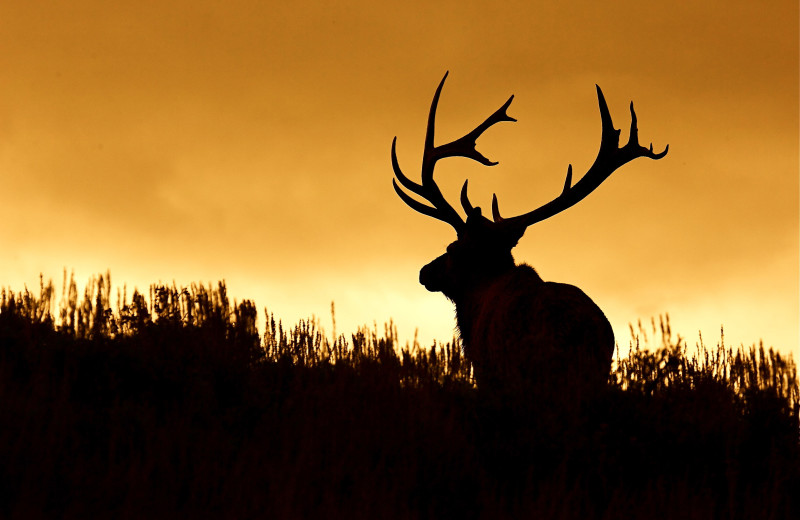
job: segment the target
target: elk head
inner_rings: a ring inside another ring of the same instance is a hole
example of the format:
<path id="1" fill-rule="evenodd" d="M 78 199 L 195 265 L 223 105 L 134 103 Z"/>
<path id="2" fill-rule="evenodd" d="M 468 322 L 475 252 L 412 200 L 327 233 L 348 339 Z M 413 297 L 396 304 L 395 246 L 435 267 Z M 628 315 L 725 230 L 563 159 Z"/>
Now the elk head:
<path id="1" fill-rule="evenodd" d="M 466 220 L 446 201 L 433 177 L 435 165 L 440 159 L 459 156 L 469 158 L 487 166 L 497 165 L 476 150 L 476 141 L 490 126 L 503 121 L 517 121 L 506 113 L 513 99 L 513 95 L 496 111 L 474 129 L 462 137 L 446 144 L 434 146 L 435 115 L 441 91 L 448 74 L 446 72 L 435 92 L 429 114 L 421 170 L 421 184 L 412 181 L 401 172 L 396 153 L 396 136 L 392 142 L 391 157 L 394 173 L 393 186 L 399 197 L 414 210 L 447 223 L 455 229 L 458 239 L 448 246 L 446 253 L 422 268 L 419 282 L 431 291 L 440 291 L 456 303 L 516 265 L 510 252 L 529 226 L 555 215 L 578 203 L 593 191 L 617 169 L 636 158 L 643 157 L 660 160 L 668 151 L 668 146 L 660 153 L 654 153 L 652 144 L 647 148 L 640 146 L 638 140 L 637 118 L 631 102 L 631 123 L 628 143 L 619 148 L 620 131 L 614 128 L 607 104 L 599 85 L 597 91 L 602 127 L 600 148 L 594 163 L 577 183 L 572 184 L 572 166 L 569 165 L 563 190 L 557 197 L 528 213 L 508 218 L 501 217 L 496 194 L 492 202 L 492 221 L 483 216 L 480 208 L 472 206 L 467 195 L 468 180 L 464 182 L 461 192 L 461 204 L 466 216 Z M 399 186 L 426 200 L 429 204 L 418 201 Z"/>

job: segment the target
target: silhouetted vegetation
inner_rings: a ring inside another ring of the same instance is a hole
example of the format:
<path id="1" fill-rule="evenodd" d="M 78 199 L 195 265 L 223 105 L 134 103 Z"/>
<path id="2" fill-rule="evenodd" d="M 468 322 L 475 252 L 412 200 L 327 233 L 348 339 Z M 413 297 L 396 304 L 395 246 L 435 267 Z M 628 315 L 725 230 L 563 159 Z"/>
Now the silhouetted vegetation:
<path id="1" fill-rule="evenodd" d="M 16 518 L 125 516 L 316 518 L 800 518 L 800 433 L 797 371 L 792 361 L 764 348 L 698 347 L 691 352 L 684 340 L 673 338 L 667 320 L 653 326 L 662 343 L 651 348 L 644 330 L 638 331 L 630 356 L 616 361 L 607 391 L 575 396 L 576 381 L 564 381 L 560 394 L 496 398 L 476 389 L 457 342 L 425 348 L 399 345 L 391 323 L 381 332 L 364 328 L 349 337 L 327 338 L 312 319 L 287 328 L 270 315 L 263 335 L 257 331 L 257 311 L 252 302 L 230 303 L 224 286 L 152 286 L 147 294 L 113 294 L 108 275 L 93 280 L 81 297 L 73 281 L 65 282 L 59 303 L 51 284 L 42 284 L 40 293 L 1 291 L 0 306 L 0 516 Z"/>

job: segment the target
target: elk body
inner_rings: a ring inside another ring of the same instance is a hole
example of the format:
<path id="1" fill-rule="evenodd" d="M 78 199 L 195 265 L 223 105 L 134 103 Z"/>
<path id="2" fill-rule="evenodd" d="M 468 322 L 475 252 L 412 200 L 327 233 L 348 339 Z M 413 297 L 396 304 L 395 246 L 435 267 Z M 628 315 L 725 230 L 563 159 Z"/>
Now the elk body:
<path id="1" fill-rule="evenodd" d="M 435 93 L 429 115 L 421 171 L 421 185 L 412 181 L 401 172 L 396 155 L 396 137 L 392 144 L 393 185 L 400 198 L 414 210 L 450 224 L 457 232 L 457 240 L 449 245 L 445 253 L 420 270 L 420 283 L 430 291 L 441 292 L 455 304 L 457 321 L 467 358 L 471 361 L 479 388 L 512 390 L 565 384 L 593 389 L 606 382 L 615 345 L 612 328 L 602 311 L 584 292 L 571 285 L 544 281 L 531 266 L 516 265 L 511 252 L 528 227 L 573 206 L 593 191 L 619 167 L 638 157 L 661 159 L 669 148 L 658 154 L 639 145 L 636 115 L 632 105 L 629 143 L 619 148 L 619 131 L 614 128 L 602 91 L 597 87 L 602 127 L 601 143 L 597 158 L 584 176 L 573 187 L 571 164 L 561 194 L 549 202 L 525 214 L 508 218 L 501 217 L 496 196 L 492 200 L 492 220 L 483 216 L 481 210 L 470 203 L 465 180 L 461 192 L 461 203 L 466 220 L 446 201 L 432 175 L 438 159 L 457 156 L 467 157 L 488 166 L 496 165 L 476 150 L 476 139 L 489 127 L 501 121 L 516 121 L 506 113 L 513 96 L 493 114 L 465 136 L 444 145 L 434 146 L 434 132 L 436 108 L 446 77 L 446 73 Z M 400 186 L 430 203 L 421 202 L 404 191 Z"/>

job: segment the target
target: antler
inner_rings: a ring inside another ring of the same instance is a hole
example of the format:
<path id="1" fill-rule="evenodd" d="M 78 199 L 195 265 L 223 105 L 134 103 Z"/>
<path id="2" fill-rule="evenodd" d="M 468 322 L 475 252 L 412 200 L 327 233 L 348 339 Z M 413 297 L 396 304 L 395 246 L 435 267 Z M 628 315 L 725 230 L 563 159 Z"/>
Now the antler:
<path id="1" fill-rule="evenodd" d="M 598 187 L 617 169 L 636 158 L 645 157 L 657 160 L 667 155 L 669 145 L 660 153 L 654 153 L 652 143 L 647 149 L 639 145 L 638 136 L 637 120 L 632 101 L 630 105 L 631 122 L 629 142 L 619 149 L 620 130 L 614 128 L 608 107 L 600 87 L 596 85 L 602 125 L 602 132 L 600 148 L 596 159 L 584 176 L 572 187 L 572 164 L 569 165 L 563 191 L 558 197 L 530 212 L 514 217 L 504 219 L 500 216 L 496 194 L 493 198 L 492 207 L 494 221 L 510 225 L 518 225 L 524 228 L 562 212 L 582 200 Z"/>
<path id="2" fill-rule="evenodd" d="M 517 121 L 507 115 L 506 111 L 513 99 L 513 95 L 496 111 L 473 130 L 455 141 L 439 146 L 434 146 L 434 137 L 435 115 L 441 91 L 449 72 L 446 72 L 437 88 L 430 108 L 422 162 L 421 177 L 422 183 L 418 184 L 412 181 L 401 172 L 396 154 L 396 136 L 393 140 L 391 152 L 392 165 L 396 179 L 406 189 L 428 201 L 432 206 L 419 202 L 403 191 L 393 178 L 393 184 L 395 191 L 406 204 L 416 211 L 448 223 L 458 231 L 462 229 L 464 222 L 459 214 L 444 198 L 437 184 L 433 179 L 433 173 L 437 161 L 444 158 L 459 156 L 469 158 L 488 166 L 497 165 L 476 150 L 476 139 L 491 126 L 502 121 Z M 462 193 L 462 204 L 468 213 L 472 208 L 466 196 L 466 181 Z"/>

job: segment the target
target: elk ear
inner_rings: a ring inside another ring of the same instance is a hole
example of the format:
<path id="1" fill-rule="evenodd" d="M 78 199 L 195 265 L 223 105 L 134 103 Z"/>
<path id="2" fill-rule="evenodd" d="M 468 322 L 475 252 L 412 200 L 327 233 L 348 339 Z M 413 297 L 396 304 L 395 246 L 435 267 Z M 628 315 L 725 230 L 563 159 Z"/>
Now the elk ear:
<path id="1" fill-rule="evenodd" d="M 527 228 L 527 226 L 509 223 L 509 225 L 502 226 L 499 231 L 505 245 L 510 249 L 515 247 L 524 234 Z"/>

